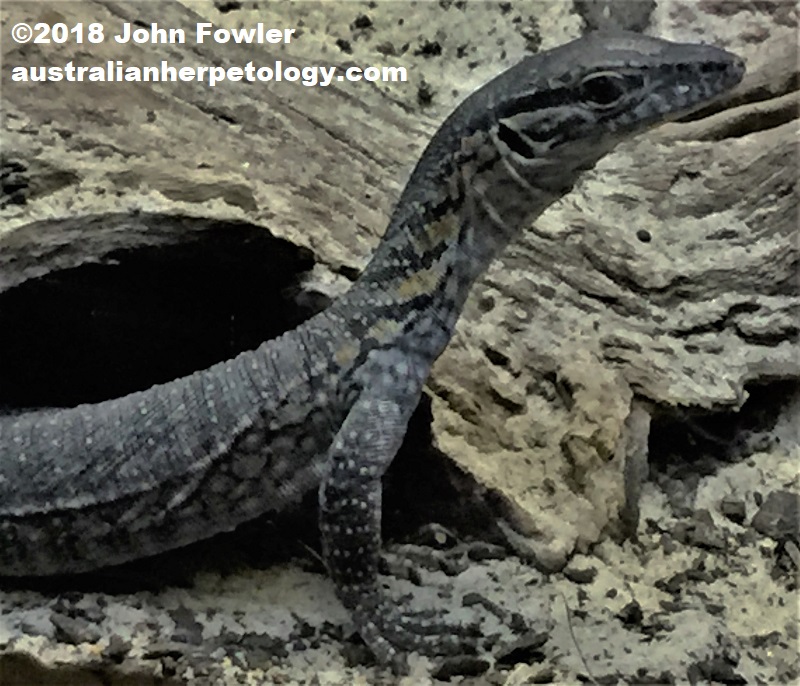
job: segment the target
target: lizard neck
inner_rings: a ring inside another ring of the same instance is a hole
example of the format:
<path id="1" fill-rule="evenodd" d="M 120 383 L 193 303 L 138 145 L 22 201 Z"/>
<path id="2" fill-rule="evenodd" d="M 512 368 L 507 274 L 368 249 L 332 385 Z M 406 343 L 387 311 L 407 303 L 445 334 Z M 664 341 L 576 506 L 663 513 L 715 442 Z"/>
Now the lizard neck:
<path id="1" fill-rule="evenodd" d="M 448 342 L 473 283 L 512 240 L 550 205 L 570 190 L 581 171 L 562 160 L 551 165 L 547 159 L 538 160 L 536 167 L 520 171 L 504 158 L 488 125 L 483 129 L 455 140 L 455 132 L 447 125 L 434 137 L 411 176 L 380 244 L 361 276 L 345 296 L 348 309 L 369 318 L 369 327 L 380 321 L 394 321 L 393 336 L 413 340 L 415 349 L 424 348 L 425 356 L 435 359 Z"/>

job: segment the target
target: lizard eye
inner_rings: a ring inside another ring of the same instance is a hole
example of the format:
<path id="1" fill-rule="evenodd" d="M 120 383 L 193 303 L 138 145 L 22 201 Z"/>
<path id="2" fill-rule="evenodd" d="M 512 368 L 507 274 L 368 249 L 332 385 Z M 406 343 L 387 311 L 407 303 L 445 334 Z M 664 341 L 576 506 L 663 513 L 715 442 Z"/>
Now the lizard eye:
<path id="1" fill-rule="evenodd" d="M 620 76 L 612 72 L 602 72 L 593 74 L 584 78 L 580 85 L 580 93 L 585 102 L 596 108 L 604 109 L 609 108 L 617 104 L 624 94 L 624 81 Z"/>

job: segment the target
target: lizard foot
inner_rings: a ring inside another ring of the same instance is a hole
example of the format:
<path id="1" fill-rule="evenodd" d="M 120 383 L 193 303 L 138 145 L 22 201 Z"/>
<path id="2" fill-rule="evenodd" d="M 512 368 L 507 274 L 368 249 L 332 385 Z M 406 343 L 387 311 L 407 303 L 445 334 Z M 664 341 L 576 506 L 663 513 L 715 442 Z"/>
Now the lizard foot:
<path id="1" fill-rule="evenodd" d="M 418 653 L 428 656 L 455 656 L 474 655 L 477 651 L 477 642 L 481 635 L 479 627 L 473 624 L 460 624 L 444 622 L 438 617 L 438 613 L 432 610 L 413 612 L 402 612 L 396 603 L 388 599 L 383 599 L 353 611 L 353 618 L 361 637 L 380 665 L 391 668 L 395 673 L 401 674 L 407 672 L 407 654 Z"/>

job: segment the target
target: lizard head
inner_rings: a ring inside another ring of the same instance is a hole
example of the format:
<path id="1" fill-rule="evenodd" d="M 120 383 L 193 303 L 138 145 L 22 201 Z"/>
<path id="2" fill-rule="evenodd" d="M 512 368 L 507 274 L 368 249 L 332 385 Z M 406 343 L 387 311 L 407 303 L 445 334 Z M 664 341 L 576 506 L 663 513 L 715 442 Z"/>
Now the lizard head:
<path id="1" fill-rule="evenodd" d="M 593 33 L 541 55 L 527 58 L 484 87 L 471 96 L 486 100 L 492 115 L 489 129 L 500 154 L 523 172 L 526 166 L 558 165 L 566 172 L 591 166 L 621 140 L 658 124 L 681 117 L 707 104 L 739 83 L 745 71 L 743 60 L 725 50 L 707 45 L 675 43 L 634 33 Z"/>

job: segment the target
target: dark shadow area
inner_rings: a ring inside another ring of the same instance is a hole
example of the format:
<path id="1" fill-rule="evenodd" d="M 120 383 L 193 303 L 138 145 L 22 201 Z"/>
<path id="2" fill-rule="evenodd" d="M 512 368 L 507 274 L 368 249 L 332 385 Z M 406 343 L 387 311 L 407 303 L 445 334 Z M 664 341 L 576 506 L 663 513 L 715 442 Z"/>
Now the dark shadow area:
<path id="1" fill-rule="evenodd" d="M 739 411 L 706 412 L 695 412 L 671 410 L 655 415 L 652 420 L 649 441 L 649 459 L 651 471 L 662 472 L 678 469 L 688 469 L 701 475 L 714 473 L 719 462 L 735 462 L 758 450 L 768 450 L 778 439 L 771 434 L 781 410 L 800 389 L 800 383 L 780 380 L 767 384 L 751 385 L 746 388 L 749 397 Z"/>
<path id="2" fill-rule="evenodd" d="M 13 268 L 30 261 L 40 274 L 0 293 L 0 407 L 21 408 L 74 405 L 117 397 L 192 373 L 252 348 L 294 327 L 317 311 L 297 300 L 299 278 L 314 266 L 311 252 L 271 235 L 266 229 L 243 222 L 225 222 L 164 215 L 142 214 L 87 218 L 88 225 L 102 222 L 109 250 L 91 246 L 82 264 L 77 235 L 60 251 L 56 245 L 37 261 L 36 253 L 59 232 L 59 219 L 31 231 L 31 243 L 12 246 L 1 244 L 0 281 L 14 280 Z M 78 254 L 65 269 L 58 258 L 66 249 Z M 120 240 L 120 232 L 131 231 L 128 241 Z"/>
<path id="3" fill-rule="evenodd" d="M 185 682 L 165 677 L 155 677 L 151 674 L 118 670 L 107 664 L 83 667 L 67 665 L 59 665 L 55 667 L 49 667 L 28 655 L 11 653 L 0 655 L 0 683 L 4 686 L 74 686 L 78 684 L 82 686 L 106 686 L 112 684 L 116 686 L 176 686 Z"/>

